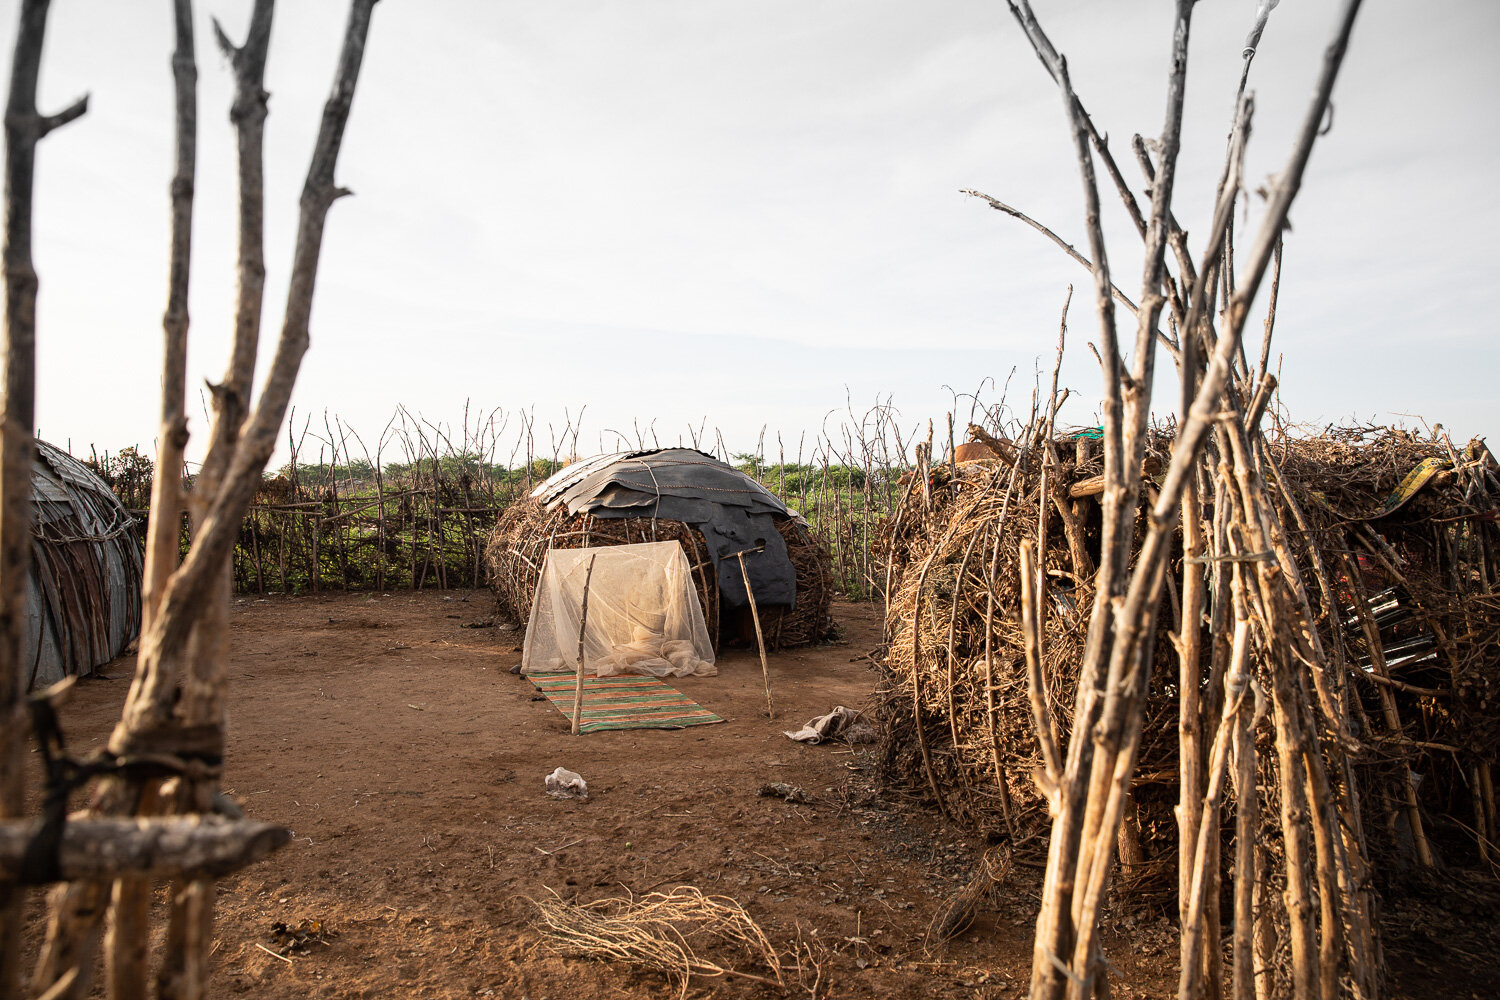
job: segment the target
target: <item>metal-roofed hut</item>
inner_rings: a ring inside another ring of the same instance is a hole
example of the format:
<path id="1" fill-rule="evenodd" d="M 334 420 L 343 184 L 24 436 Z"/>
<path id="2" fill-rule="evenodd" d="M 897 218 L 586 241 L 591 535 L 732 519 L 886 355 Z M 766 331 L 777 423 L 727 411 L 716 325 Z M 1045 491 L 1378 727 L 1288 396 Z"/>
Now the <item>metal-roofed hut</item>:
<path id="1" fill-rule="evenodd" d="M 27 593 L 27 632 L 21 668 L 28 688 L 40 688 L 69 676 L 87 674 L 121 654 L 140 631 L 142 558 L 133 530 L 135 521 L 104 481 L 79 461 L 47 443 L 37 440 L 33 476 L 33 563 Z"/>
<path id="2" fill-rule="evenodd" d="M 547 550 L 674 540 L 680 543 L 689 564 L 709 633 L 717 650 L 722 641 L 753 639 L 749 602 L 736 553 L 762 549 L 744 558 L 767 643 L 774 648 L 817 642 L 831 635 L 829 554 L 814 539 L 805 521 L 755 480 L 711 456 L 692 449 L 674 448 L 603 455 L 569 465 L 536 487 L 529 497 L 512 505 L 498 520 L 487 547 L 486 560 L 490 583 L 502 603 L 521 621 L 527 621 Z"/>

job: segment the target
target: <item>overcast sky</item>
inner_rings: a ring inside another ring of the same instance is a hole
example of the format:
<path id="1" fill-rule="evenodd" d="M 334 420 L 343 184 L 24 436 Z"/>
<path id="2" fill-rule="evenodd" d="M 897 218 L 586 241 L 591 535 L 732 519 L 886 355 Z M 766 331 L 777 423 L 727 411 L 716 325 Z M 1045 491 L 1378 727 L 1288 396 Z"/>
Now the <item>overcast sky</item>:
<path id="1" fill-rule="evenodd" d="M 909 424 L 945 413 L 957 392 L 1019 370 L 1011 398 L 1026 397 L 1038 365 L 1048 371 L 1066 285 L 1077 285 L 1064 381 L 1078 393 L 1063 419 L 1091 423 L 1100 378 L 1083 344 L 1095 334 L 1086 273 L 1031 230 L 958 193 L 975 187 L 1030 212 L 1083 246 L 1081 194 L 1059 97 L 1000 0 L 533 0 L 386 0 L 378 5 L 337 177 L 357 194 L 331 209 L 308 353 L 295 399 L 300 413 L 338 413 L 372 444 L 398 403 L 435 421 L 457 423 L 464 407 L 534 408 L 542 427 L 587 404 L 581 452 L 616 443 L 604 430 L 652 423 L 664 444 L 707 418 L 734 450 L 820 428 L 829 410 L 891 394 Z M 1292 217 L 1277 325 L 1284 403 L 1294 421 L 1441 421 L 1462 438 L 1497 428 L 1496 164 L 1500 133 L 1488 124 L 1500 86 L 1500 5 L 1491 0 L 1367 0 L 1336 90 L 1333 129 L 1317 147 Z M 155 436 L 171 166 L 170 1 L 54 0 L 40 87 L 44 114 L 89 91 L 90 112 L 40 145 L 36 204 L 40 434 L 77 452 L 150 444 Z M 347 11 L 339 0 L 282 0 L 268 64 L 267 294 L 263 360 L 279 330 L 298 196 Z M 1039 17 L 1069 61 L 1077 91 L 1122 155 L 1132 134 L 1160 132 L 1173 4 L 1165 0 L 1036 0 Z M 198 2 L 199 150 L 191 303 L 190 373 L 196 385 L 221 374 L 231 329 L 234 246 L 230 72 L 212 45 L 210 14 L 242 39 L 249 0 Z M 1207 222 L 1253 0 L 1203 0 L 1195 9 L 1178 216 L 1193 235 Z M 1286 0 L 1273 14 L 1252 73 L 1257 109 L 1246 178 L 1253 188 L 1282 165 L 1332 25 L 1334 0 Z M 1122 213 L 1106 215 L 1118 283 L 1139 293 L 1139 242 Z M 19 3 L 0 0 L 8 64 Z M 195 397 L 191 425 L 200 444 L 208 428 Z"/>

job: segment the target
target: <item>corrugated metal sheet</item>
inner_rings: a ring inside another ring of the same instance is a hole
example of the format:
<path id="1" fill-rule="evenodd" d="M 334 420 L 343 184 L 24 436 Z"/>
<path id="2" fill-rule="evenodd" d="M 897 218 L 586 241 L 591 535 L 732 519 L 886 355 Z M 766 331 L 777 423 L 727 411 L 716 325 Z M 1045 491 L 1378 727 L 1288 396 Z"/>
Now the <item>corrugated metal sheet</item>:
<path id="1" fill-rule="evenodd" d="M 622 459 L 646 453 L 638 451 L 632 452 L 605 453 L 575 462 L 554 473 L 535 487 L 529 496 L 549 504 L 560 494 L 598 469 L 604 468 Z"/>
<path id="2" fill-rule="evenodd" d="M 27 594 L 27 612 L 30 625 L 23 662 L 30 689 L 45 686 L 70 675 L 86 674 L 119 655 L 139 633 L 142 568 L 141 554 L 132 530 L 134 520 L 105 483 L 74 458 L 39 440 L 33 472 L 33 566 Z"/>

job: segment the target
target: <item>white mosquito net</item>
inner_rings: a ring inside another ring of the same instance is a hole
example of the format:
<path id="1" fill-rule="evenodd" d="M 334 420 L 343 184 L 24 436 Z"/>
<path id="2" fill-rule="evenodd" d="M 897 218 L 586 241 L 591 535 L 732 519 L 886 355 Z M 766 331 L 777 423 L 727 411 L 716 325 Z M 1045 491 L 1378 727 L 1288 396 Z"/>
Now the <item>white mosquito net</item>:
<path id="1" fill-rule="evenodd" d="M 580 626 L 587 579 L 587 609 L 583 647 L 586 673 L 605 676 L 627 673 L 659 676 L 716 675 L 713 649 L 687 560 L 678 541 L 548 550 L 533 602 L 523 649 L 523 673 L 576 672 Z"/>

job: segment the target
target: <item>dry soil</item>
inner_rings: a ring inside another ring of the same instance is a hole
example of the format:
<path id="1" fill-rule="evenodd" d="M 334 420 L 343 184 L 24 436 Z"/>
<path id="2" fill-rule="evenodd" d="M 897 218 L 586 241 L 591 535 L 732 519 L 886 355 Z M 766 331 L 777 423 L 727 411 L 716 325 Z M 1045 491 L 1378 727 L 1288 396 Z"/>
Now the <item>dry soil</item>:
<path id="1" fill-rule="evenodd" d="M 785 991 L 737 978 L 693 978 L 688 996 L 780 996 L 1014 998 L 1025 994 L 1039 873 L 1021 864 L 971 928 L 943 948 L 930 949 L 925 932 L 938 906 L 970 878 L 985 843 L 934 824 L 929 813 L 880 796 L 874 785 L 869 747 L 794 744 L 781 733 L 836 706 L 869 707 L 878 676 L 866 654 L 880 639 L 873 606 L 839 604 L 841 642 L 774 655 L 769 666 L 777 716 L 767 719 L 760 664 L 753 649 L 726 651 L 719 676 L 673 682 L 727 722 L 677 731 L 623 731 L 571 736 L 567 719 L 509 669 L 519 662 L 521 634 L 483 591 L 240 598 L 234 605 L 229 744 L 224 785 L 250 816 L 283 824 L 295 831 L 291 845 L 219 885 L 212 993 L 264 997 L 524 997 L 528 1000 L 677 996 L 678 984 L 659 972 L 558 954 L 536 929 L 534 900 L 556 897 L 583 902 L 690 886 L 737 900 L 760 925 L 781 956 Z M 1175 930 L 1163 917 L 1118 917 L 1105 936 L 1120 998 L 1175 995 Z M 72 748 L 85 750 L 106 739 L 126 692 L 132 662 L 123 659 L 79 686 L 63 717 Z M 557 801 L 546 796 L 542 779 L 558 765 L 581 773 L 590 784 L 587 802 Z M 274 925 L 321 922 L 323 937 L 282 958 Z M 768 782 L 792 785 L 806 793 L 805 804 L 759 795 Z M 771 974 L 729 951 L 709 956 L 757 975 Z M 41 936 L 40 903 L 32 901 L 29 934 L 33 948 Z"/>

